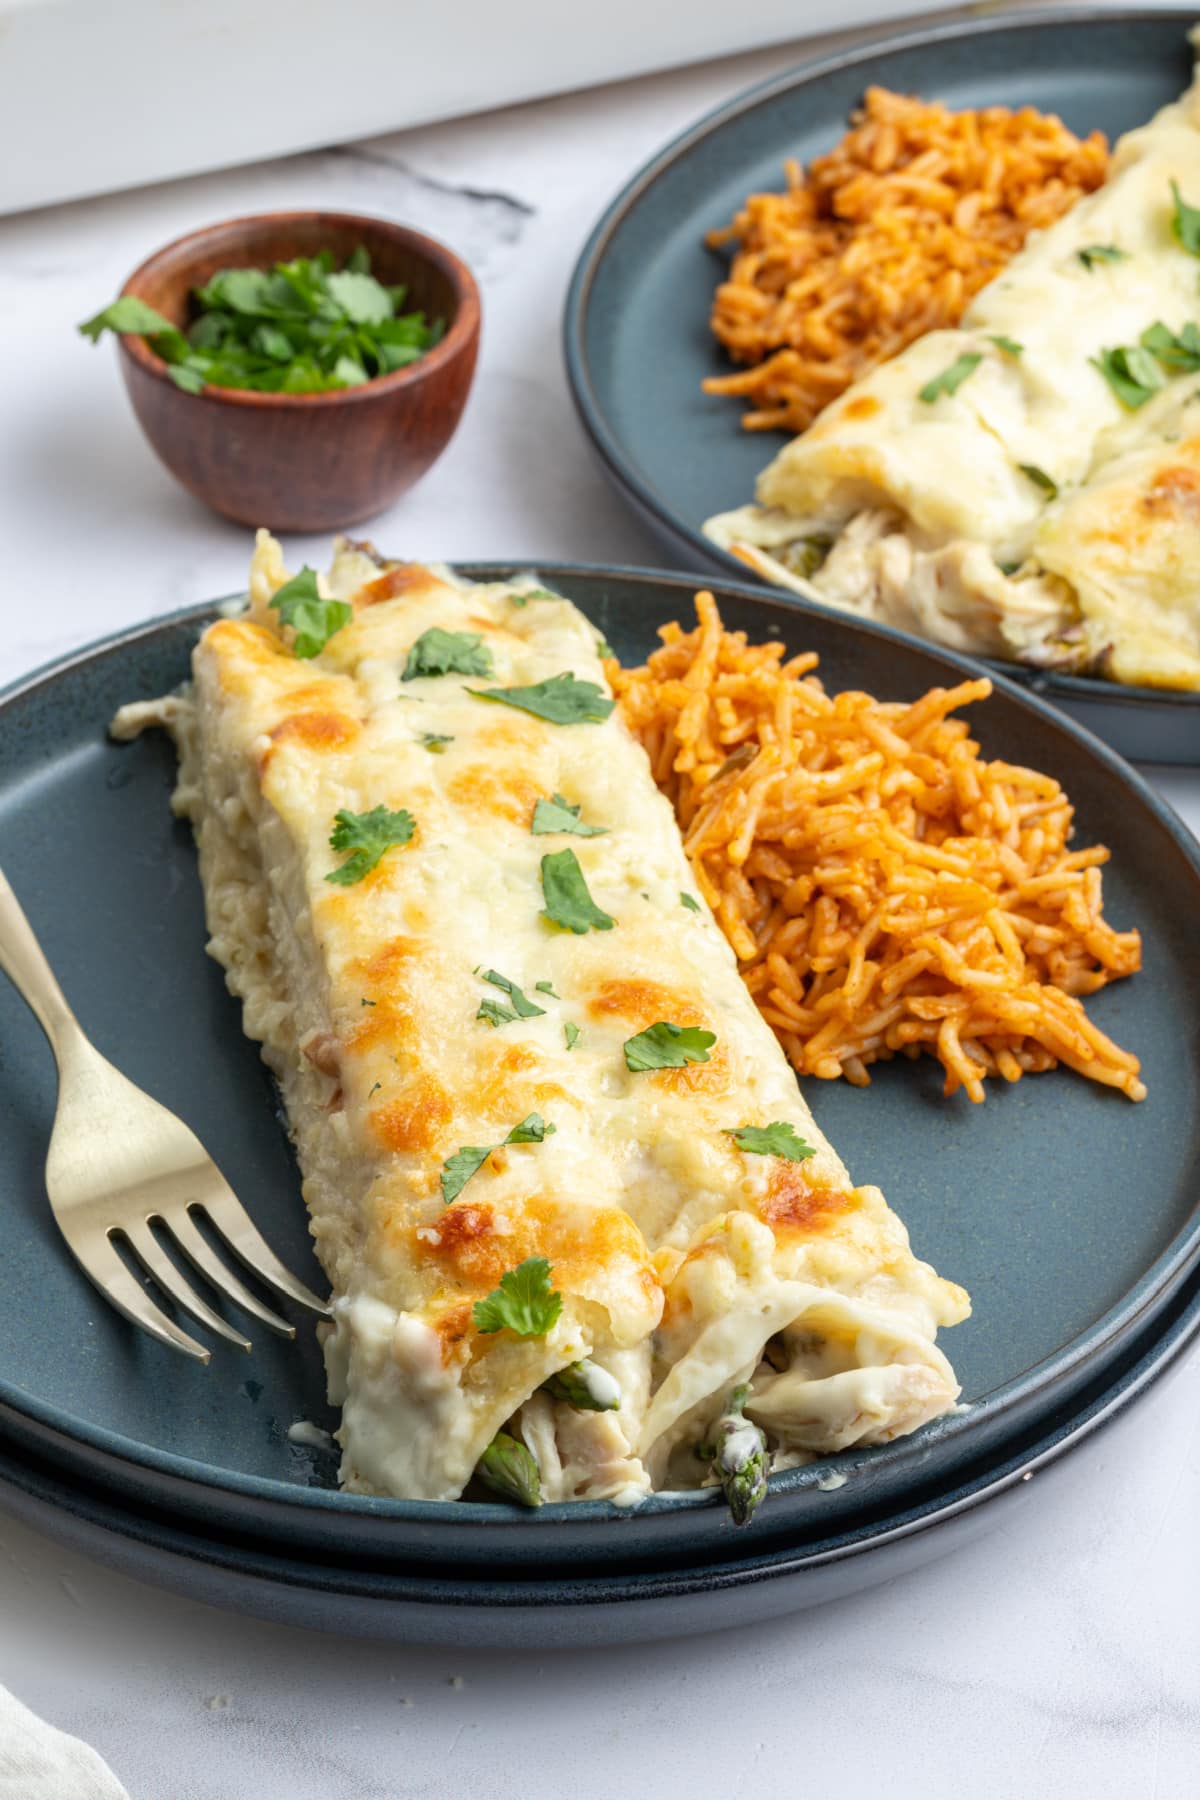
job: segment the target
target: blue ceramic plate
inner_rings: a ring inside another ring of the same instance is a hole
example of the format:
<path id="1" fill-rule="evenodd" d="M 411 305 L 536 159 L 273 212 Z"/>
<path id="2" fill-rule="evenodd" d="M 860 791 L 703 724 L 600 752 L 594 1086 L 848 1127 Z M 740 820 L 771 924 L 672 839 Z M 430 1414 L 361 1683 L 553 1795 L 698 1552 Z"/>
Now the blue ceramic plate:
<path id="1" fill-rule="evenodd" d="M 260 1334 L 251 1358 L 219 1345 L 206 1371 L 134 1331 L 100 1300 L 65 1253 L 44 1204 L 41 1167 L 55 1101 L 52 1062 L 32 1019 L 4 983 L 0 998 L 0 1435 L 93 1491 L 164 1513 L 207 1534 L 370 1558 L 374 1567 L 583 1570 L 617 1556 L 627 1569 L 769 1555 L 935 1498 L 1073 1405 L 1174 1300 L 1200 1255 L 1196 1173 L 1200 1162 L 1200 943 L 1200 848 L 1159 799 L 1110 751 L 1019 689 L 1003 683 L 974 717 L 986 753 L 1029 761 L 1062 779 L 1076 801 L 1081 842 L 1104 838 L 1115 852 L 1106 880 L 1110 918 L 1144 932 L 1145 970 L 1089 1002 L 1094 1018 L 1142 1057 L 1150 1097 L 1139 1106 L 1061 1070 L 993 1090 L 982 1107 L 943 1098 L 938 1065 L 903 1061 L 879 1069 L 869 1090 L 813 1082 L 805 1091 L 857 1178 L 878 1180 L 905 1219 L 918 1252 L 972 1290 L 975 1316 L 945 1338 L 971 1409 L 885 1449 L 837 1459 L 846 1485 L 822 1491 L 823 1466 L 784 1473 L 751 1526 L 738 1534 L 712 1495 L 661 1496 L 630 1515 L 596 1504 L 526 1513 L 500 1506 L 393 1502 L 335 1492 L 331 1459 L 288 1443 L 287 1428 L 301 1418 L 330 1425 L 309 1321 L 292 1347 Z M 207 608 L 139 627 L 33 677 L 0 699 L 0 858 L 86 1028 L 109 1057 L 195 1127 L 275 1245 L 305 1279 L 316 1280 L 294 1166 L 270 1085 L 217 968 L 208 958 L 191 835 L 168 812 L 174 755 L 158 734 L 118 747 L 104 733 L 116 706 L 177 685 Z M 718 590 L 730 626 L 820 652 L 825 681 L 899 699 L 960 678 L 969 666 L 892 632 L 732 585 Z M 577 600 L 627 663 L 651 650 L 659 623 L 689 615 L 693 582 L 649 573 L 542 567 L 541 578 Z M 505 569 L 466 569 L 494 580 Z"/>
<path id="2" fill-rule="evenodd" d="M 1190 80 L 1191 60 L 1186 38 L 1195 10 L 1077 8 L 937 25 L 835 54 L 759 85 L 700 121 L 638 172 L 598 222 L 579 260 L 568 296 L 564 323 L 567 369 L 576 406 L 606 471 L 683 566 L 745 581 L 747 569 L 702 536 L 703 520 L 752 496 L 756 476 L 787 436 L 741 430 L 739 402 L 701 392 L 703 378 L 732 368 L 707 328 L 711 297 L 727 261 L 705 247 L 705 232 L 729 222 L 750 192 L 780 188 L 785 158 L 807 160 L 835 144 L 869 83 L 943 100 L 955 107 L 1031 104 L 1059 115 L 1079 134 L 1098 127 L 1114 138 L 1178 96 Z M 1200 763 L 1200 698 L 1004 667 L 1004 671 L 1060 705 L 1133 760 Z"/>

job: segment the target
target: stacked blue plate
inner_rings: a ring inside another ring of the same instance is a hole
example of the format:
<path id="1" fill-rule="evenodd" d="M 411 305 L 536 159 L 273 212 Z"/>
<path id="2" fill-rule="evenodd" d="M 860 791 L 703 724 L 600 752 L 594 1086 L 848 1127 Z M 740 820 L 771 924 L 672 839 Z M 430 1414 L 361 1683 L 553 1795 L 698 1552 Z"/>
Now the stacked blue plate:
<path id="1" fill-rule="evenodd" d="M 1140 1055 L 1150 1096 L 1139 1105 L 1060 1070 L 991 1092 L 984 1107 L 943 1098 L 937 1065 L 905 1062 L 880 1067 L 868 1090 L 815 1082 L 805 1090 L 819 1121 L 860 1177 L 878 1181 L 907 1223 L 917 1251 L 972 1291 L 975 1315 L 945 1340 L 964 1385 L 965 1410 L 891 1446 L 780 1474 L 752 1524 L 738 1532 L 710 1494 L 660 1495 L 632 1513 L 591 1503 L 523 1513 L 505 1506 L 388 1501 L 337 1492 L 335 1457 L 288 1437 L 297 1422 L 333 1427 L 310 1320 L 293 1346 L 263 1337 L 248 1360 L 220 1345 L 206 1371 L 130 1329 L 89 1287 L 63 1248 L 43 1197 L 42 1164 L 54 1106 L 54 1068 L 36 1027 L 11 990 L 0 988 L 0 1503 L 83 1549 L 196 1596 L 299 1622 L 404 1639 L 524 1644 L 601 1642 L 746 1621 L 816 1601 L 912 1566 L 997 1514 L 999 1496 L 1096 1433 L 1178 1357 L 1200 1328 L 1200 1042 L 1200 950 L 1191 923 L 1200 908 L 1200 848 L 1153 792 L 1109 750 L 1021 689 L 1002 682 L 974 716 L 985 753 L 1028 762 L 1058 777 L 1076 802 L 1080 840 L 1108 842 L 1107 913 L 1144 934 L 1144 970 L 1088 1002 L 1096 1022 Z M 267 1077 L 204 946 L 203 911 L 190 833 L 168 813 L 174 756 L 160 737 L 114 746 L 105 727 L 119 703 L 160 693 L 186 678 L 190 648 L 212 609 L 197 608 L 111 639 L 0 695 L 0 856 L 86 1029 L 114 1063 L 194 1126 L 270 1239 L 301 1276 L 316 1283 L 294 1162 Z M 717 593 L 728 626 L 819 653 L 825 683 L 903 699 L 971 672 L 969 665 L 886 631 L 732 584 Z M 577 600 L 627 663 L 653 649 L 657 625 L 690 614 L 693 582 L 639 571 L 541 567 L 542 580 Z M 469 567 L 463 573 L 494 580 L 509 570 Z"/>

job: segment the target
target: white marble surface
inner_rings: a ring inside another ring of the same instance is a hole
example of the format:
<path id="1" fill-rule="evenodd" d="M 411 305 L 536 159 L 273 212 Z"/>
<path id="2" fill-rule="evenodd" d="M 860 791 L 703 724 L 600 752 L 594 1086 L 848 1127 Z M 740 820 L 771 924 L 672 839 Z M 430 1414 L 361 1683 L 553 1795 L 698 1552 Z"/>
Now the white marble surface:
<path id="1" fill-rule="evenodd" d="M 654 1789 L 665 1796 L 785 1790 L 855 1796 L 1067 1796 L 1071 1800 L 1180 1800 L 1197 1793 L 1200 1761 L 1200 1366 L 1196 1362 L 1145 1404 L 1086 1473 L 1033 1484 L 1017 1516 L 951 1559 L 849 1602 L 753 1631 L 638 1650 L 534 1657 L 392 1649 L 249 1623 L 141 1587 L 0 1518 L 0 1678 L 37 1710 L 96 1744 L 138 1800 L 369 1800 L 376 1796 L 595 1797 Z M 456 443 L 423 485 L 371 529 L 382 544 L 405 555 L 659 561 L 655 547 L 597 476 L 570 410 L 558 356 L 558 318 L 569 267 L 597 210 L 630 168 L 702 109 L 796 57 L 788 49 L 237 172 L 0 222 L 0 534 L 6 561 L 0 682 L 115 626 L 240 585 L 247 534 L 212 517 L 175 487 L 144 446 L 123 399 L 110 351 L 91 351 L 70 329 L 108 297 L 142 253 L 194 223 L 268 206 L 334 204 L 388 212 L 436 232 L 468 258 L 484 283 L 487 324 L 478 385 Z M 1165 774 L 1163 788 L 1194 826 L 1200 826 L 1200 776 Z M 293 558 L 316 560 L 326 545 L 292 541 Z"/>

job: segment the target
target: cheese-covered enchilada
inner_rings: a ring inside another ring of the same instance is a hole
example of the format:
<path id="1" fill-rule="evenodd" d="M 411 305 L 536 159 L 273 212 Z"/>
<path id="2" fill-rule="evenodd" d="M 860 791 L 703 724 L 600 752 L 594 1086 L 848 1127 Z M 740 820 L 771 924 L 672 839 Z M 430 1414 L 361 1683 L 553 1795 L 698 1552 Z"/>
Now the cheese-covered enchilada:
<path id="1" fill-rule="evenodd" d="M 930 332 L 856 382 L 761 473 L 756 503 L 708 520 L 706 532 L 775 582 L 959 648 L 1165 686 L 1200 686 L 1200 592 L 1178 550 L 1192 530 L 1200 457 L 1184 411 L 1200 385 L 1200 89 L 1194 84 L 1182 99 L 1119 141 L 1107 183 L 1038 235 L 971 301 L 958 330 Z M 1095 532 L 1116 486 L 1129 499 L 1108 519 L 1104 549 Z M 1147 550 L 1155 562 L 1153 579 L 1144 576 Z M 1185 475 L 1159 482 L 1164 466 Z"/>
<path id="2" fill-rule="evenodd" d="M 286 1099 L 318 1252 L 334 1289 L 326 1352 L 331 1398 L 342 1407 L 342 1481 L 359 1492 L 450 1499 L 477 1471 L 522 1498 L 636 1500 L 652 1488 L 735 1475 L 765 1442 L 780 1463 L 895 1437 L 950 1408 L 959 1389 L 934 1334 L 968 1312 L 966 1295 L 913 1256 L 903 1227 L 875 1187 L 857 1186 L 818 1129 L 712 915 L 696 900 L 674 815 L 610 698 L 597 634 L 573 605 L 530 580 L 481 587 L 344 544 L 328 577 L 287 580 L 277 544 L 260 533 L 248 616 L 216 621 L 199 642 L 189 691 L 118 719 L 125 733 L 161 718 L 182 755 L 176 807 L 195 824 L 212 943 Z"/>

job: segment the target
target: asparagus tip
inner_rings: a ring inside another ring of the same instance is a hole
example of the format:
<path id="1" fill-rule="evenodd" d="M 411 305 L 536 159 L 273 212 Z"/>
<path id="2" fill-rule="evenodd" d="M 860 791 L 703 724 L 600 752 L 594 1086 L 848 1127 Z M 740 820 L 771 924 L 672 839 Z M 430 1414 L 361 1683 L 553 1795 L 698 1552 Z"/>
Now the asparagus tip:
<path id="1" fill-rule="evenodd" d="M 476 1465 L 476 1474 L 483 1483 L 505 1498 L 530 1508 L 540 1507 L 542 1500 L 539 1471 L 536 1461 L 526 1446 L 505 1432 L 498 1432 Z"/>
<path id="2" fill-rule="evenodd" d="M 577 1409 L 598 1412 L 619 1410 L 621 1398 L 619 1385 L 609 1372 L 595 1364 L 586 1357 L 558 1371 L 543 1384 L 545 1389 L 552 1397 L 566 1402 Z"/>
<path id="3" fill-rule="evenodd" d="M 741 1384 L 730 1396 L 725 1413 L 717 1420 L 712 1429 L 711 1466 L 723 1489 L 735 1527 L 748 1523 L 767 1493 L 771 1459 L 765 1435 L 760 1428 L 744 1417 L 744 1409 L 749 1390 L 747 1384 Z"/>

